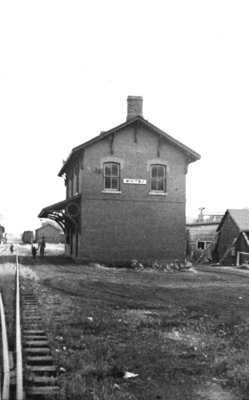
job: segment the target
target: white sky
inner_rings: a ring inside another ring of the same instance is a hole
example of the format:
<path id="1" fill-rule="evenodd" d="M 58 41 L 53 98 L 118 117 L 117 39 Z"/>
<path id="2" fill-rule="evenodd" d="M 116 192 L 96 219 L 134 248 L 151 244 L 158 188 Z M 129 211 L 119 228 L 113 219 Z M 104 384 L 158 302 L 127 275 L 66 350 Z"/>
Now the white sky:
<path id="1" fill-rule="evenodd" d="M 196 217 L 199 207 L 204 206 L 209 211 L 224 211 L 228 208 L 241 208 L 249 206 L 249 186 L 247 180 L 248 161 L 249 109 L 249 2 L 241 0 L 187 0 L 140 0 L 42 0 L 19 1 L 1 0 L 0 8 L 0 213 L 7 232 L 19 232 L 40 227 L 40 222 L 37 216 L 41 209 L 66 198 L 64 182 L 57 174 L 72 148 L 125 121 L 126 117 L 126 100 L 128 95 L 141 95 L 144 99 L 143 115 L 146 119 L 200 154 L 202 159 L 190 166 L 187 181 L 187 215 Z"/>

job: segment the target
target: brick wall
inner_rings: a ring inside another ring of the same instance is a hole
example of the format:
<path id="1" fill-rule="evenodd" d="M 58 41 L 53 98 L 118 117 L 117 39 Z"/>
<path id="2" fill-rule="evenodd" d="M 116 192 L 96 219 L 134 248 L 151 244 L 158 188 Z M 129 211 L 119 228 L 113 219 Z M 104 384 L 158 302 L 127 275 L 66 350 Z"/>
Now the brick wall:
<path id="1" fill-rule="evenodd" d="M 80 248 L 79 257 L 108 261 L 118 261 L 134 259 L 144 260 L 159 259 L 165 259 L 169 260 L 178 259 L 184 259 L 185 245 L 184 205 L 182 203 L 176 204 L 171 203 L 157 202 L 155 208 L 151 202 L 135 201 L 124 201 L 111 199 L 113 200 L 86 200 L 84 203 L 82 221 L 83 226 L 81 239 L 83 244 Z"/>
<path id="2" fill-rule="evenodd" d="M 152 163 L 161 163 L 167 165 L 167 176 L 168 180 L 167 185 L 167 201 L 181 201 L 185 202 L 185 155 L 175 147 L 169 144 L 163 142 L 160 147 L 160 157 L 157 156 L 158 136 L 146 130 L 138 129 L 137 136 L 137 143 L 134 142 L 134 130 L 130 127 L 123 131 L 115 134 L 113 145 L 113 155 L 110 151 L 110 139 L 108 138 L 98 142 L 85 150 L 84 161 L 84 169 L 81 174 L 82 188 L 82 194 L 86 197 L 96 197 L 106 198 L 106 194 L 101 194 L 103 183 L 103 162 L 112 161 L 120 162 L 121 166 L 121 178 L 128 178 L 147 179 L 147 185 L 130 185 L 121 183 L 122 199 L 151 199 L 148 194 L 149 190 L 149 165 Z"/>
<path id="3" fill-rule="evenodd" d="M 79 258 L 87 258 L 103 261 L 126 261 L 134 258 L 142 260 L 157 259 L 184 259 L 186 246 L 185 227 L 185 169 L 186 157 L 182 151 L 165 140 L 158 143 L 158 136 L 146 129 L 138 128 L 135 136 L 134 127 L 130 126 L 120 132 L 115 133 L 112 144 L 109 136 L 86 148 L 84 154 L 84 168 L 80 170 L 80 188 L 82 192 L 81 231 L 79 238 Z M 103 193 L 103 163 L 108 161 L 119 162 L 121 169 L 121 186 L 119 194 Z M 167 165 L 167 195 L 150 195 L 150 165 L 155 163 Z M 147 181 L 147 185 L 124 184 L 122 178 L 143 179 Z"/>

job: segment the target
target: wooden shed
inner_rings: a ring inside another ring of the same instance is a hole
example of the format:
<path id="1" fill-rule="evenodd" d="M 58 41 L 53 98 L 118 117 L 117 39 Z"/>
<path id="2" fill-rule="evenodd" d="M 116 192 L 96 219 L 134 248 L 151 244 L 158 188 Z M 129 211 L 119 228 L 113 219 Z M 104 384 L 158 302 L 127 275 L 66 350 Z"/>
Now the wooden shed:
<path id="1" fill-rule="evenodd" d="M 249 209 L 228 209 L 225 214 L 220 223 L 217 229 L 218 237 L 215 249 L 215 255 L 216 261 L 222 264 L 234 265 L 238 265 L 242 264 L 249 259 Z"/>

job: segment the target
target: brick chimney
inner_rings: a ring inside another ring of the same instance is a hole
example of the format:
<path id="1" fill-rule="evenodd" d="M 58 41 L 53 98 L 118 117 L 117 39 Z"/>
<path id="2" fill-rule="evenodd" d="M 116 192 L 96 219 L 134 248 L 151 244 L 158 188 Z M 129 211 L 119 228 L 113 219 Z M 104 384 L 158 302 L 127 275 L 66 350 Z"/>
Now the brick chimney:
<path id="1" fill-rule="evenodd" d="M 139 96 L 128 96 L 127 99 L 127 120 L 128 120 L 134 117 L 139 116 L 143 117 L 142 110 L 143 112 L 143 97 Z"/>

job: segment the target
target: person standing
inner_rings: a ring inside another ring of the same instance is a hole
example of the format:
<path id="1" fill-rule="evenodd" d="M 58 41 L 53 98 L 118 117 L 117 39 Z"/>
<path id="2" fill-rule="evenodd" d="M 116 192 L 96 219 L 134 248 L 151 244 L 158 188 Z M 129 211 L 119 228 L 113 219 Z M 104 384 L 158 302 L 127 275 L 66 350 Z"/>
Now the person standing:
<path id="1" fill-rule="evenodd" d="M 32 255 L 34 259 L 36 258 L 37 248 L 33 245 L 32 244 L 32 248 L 31 252 L 32 250 Z"/>
<path id="2" fill-rule="evenodd" d="M 40 251 L 40 257 L 43 258 L 44 256 L 46 244 L 45 242 L 45 238 L 43 235 L 42 237 L 39 241 L 38 249 L 37 250 L 39 249 Z"/>

